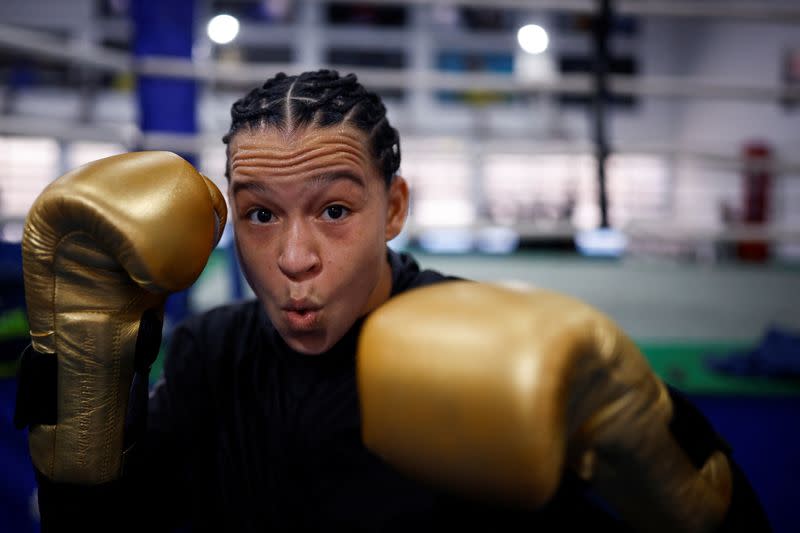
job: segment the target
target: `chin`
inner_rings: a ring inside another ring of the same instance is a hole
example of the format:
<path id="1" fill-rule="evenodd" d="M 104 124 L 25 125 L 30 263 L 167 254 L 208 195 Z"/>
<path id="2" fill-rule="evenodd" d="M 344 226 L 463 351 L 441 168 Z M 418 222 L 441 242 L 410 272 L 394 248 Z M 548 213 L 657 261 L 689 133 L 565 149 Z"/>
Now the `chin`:
<path id="1" fill-rule="evenodd" d="M 324 345 L 320 350 L 315 347 L 310 347 L 303 345 L 294 345 L 290 344 L 290 348 L 291 347 L 297 352 L 304 355 L 313 356 L 317 356 L 321 355 L 327 351 L 329 347 Z"/>
<path id="2" fill-rule="evenodd" d="M 325 338 L 314 338 L 310 336 L 306 339 L 294 337 L 289 335 L 282 335 L 286 343 L 290 348 L 299 353 L 312 356 L 321 355 L 332 347 L 334 343 Z"/>

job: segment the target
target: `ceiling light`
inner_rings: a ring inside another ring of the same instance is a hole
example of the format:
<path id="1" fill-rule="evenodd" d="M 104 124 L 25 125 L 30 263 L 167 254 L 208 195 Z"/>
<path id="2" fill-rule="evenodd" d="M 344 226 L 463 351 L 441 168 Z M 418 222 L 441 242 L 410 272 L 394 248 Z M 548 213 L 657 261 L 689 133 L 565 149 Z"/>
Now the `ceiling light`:
<path id="1" fill-rule="evenodd" d="M 239 31 L 239 21 L 233 16 L 225 14 L 221 14 L 212 18 L 208 24 L 207 31 L 209 38 L 214 42 L 218 44 L 226 44 L 232 41 L 237 35 Z"/>
<path id="2" fill-rule="evenodd" d="M 539 54 L 543 52 L 547 49 L 549 42 L 549 38 L 545 29 L 538 25 L 530 24 L 520 28 L 517 35 L 520 46 L 526 52 L 532 54 Z"/>

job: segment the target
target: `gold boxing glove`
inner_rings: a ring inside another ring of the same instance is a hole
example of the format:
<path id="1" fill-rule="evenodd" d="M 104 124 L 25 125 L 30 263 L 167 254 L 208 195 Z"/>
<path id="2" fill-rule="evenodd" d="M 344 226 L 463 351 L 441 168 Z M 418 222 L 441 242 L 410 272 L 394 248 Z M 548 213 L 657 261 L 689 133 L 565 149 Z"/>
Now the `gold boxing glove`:
<path id="1" fill-rule="evenodd" d="M 448 282 L 409 291 L 388 301 L 367 319 L 359 339 L 358 376 L 364 445 L 407 474 L 465 493 L 537 508 L 552 499 L 566 468 L 572 468 L 635 529 L 651 532 L 710 532 L 724 519 L 731 497 L 731 469 L 726 454 L 714 451 L 700 469 L 694 466 L 669 429 L 674 405 L 664 384 L 656 377 L 634 343 L 606 316 L 582 302 L 554 292 L 469 282 Z"/>
<path id="2" fill-rule="evenodd" d="M 21 361 L 20 393 L 17 404 L 17 424 L 30 425 L 29 444 L 34 466 L 52 481 L 90 485 L 108 482 L 120 477 L 126 443 L 125 426 L 137 352 L 144 344 L 157 351 L 165 301 L 169 294 L 189 287 L 201 273 L 224 228 L 227 212 L 224 199 L 217 187 L 182 158 L 170 152 L 134 152 L 98 160 L 74 170 L 51 183 L 36 200 L 26 219 L 22 245 L 25 294 L 32 343 Z M 37 418 L 35 405 L 52 396 L 52 414 Z M 52 368 L 53 382 L 51 387 L 42 376 L 41 368 Z"/>

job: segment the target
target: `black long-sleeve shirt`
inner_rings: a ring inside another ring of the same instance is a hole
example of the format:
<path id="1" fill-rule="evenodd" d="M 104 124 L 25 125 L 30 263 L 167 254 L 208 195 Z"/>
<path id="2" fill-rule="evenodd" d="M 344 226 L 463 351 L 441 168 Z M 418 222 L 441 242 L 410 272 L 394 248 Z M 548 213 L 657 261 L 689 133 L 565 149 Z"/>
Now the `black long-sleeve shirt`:
<path id="1" fill-rule="evenodd" d="M 355 378 L 355 352 L 362 321 L 358 321 L 328 353 L 312 357 L 294 352 L 281 338 L 256 300 L 222 307 L 190 319 L 175 330 L 162 378 L 151 394 L 148 430 L 122 480 L 99 492 L 102 504 L 90 506 L 96 520 L 116 520 L 120 529 L 146 526 L 151 531 L 189 525 L 193 531 L 399 531 L 481 529 L 496 531 L 560 531 L 587 527 L 603 531 L 629 531 L 575 479 L 568 475 L 554 500 L 543 509 L 533 512 L 469 501 L 437 490 L 403 476 L 366 449 L 361 442 L 359 408 Z M 393 276 L 392 294 L 449 279 L 434 271 L 421 271 L 410 256 L 388 252 Z M 735 513 L 743 512 L 751 524 L 767 524 L 754 493 L 736 468 Z M 92 499 L 73 489 L 69 498 L 46 486 L 40 500 L 43 517 L 72 501 L 73 511 Z M 688 402 L 679 402 L 678 416 L 694 422 L 682 425 L 682 440 L 692 447 L 693 432 L 705 421 Z M 724 531 L 734 531 L 747 523 L 729 519 Z"/>

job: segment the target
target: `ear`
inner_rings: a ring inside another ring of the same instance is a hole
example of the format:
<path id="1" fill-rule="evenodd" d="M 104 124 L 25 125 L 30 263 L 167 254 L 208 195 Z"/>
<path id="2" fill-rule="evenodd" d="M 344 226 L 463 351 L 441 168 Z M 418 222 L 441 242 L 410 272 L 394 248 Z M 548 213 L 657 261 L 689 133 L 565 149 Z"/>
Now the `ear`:
<path id="1" fill-rule="evenodd" d="M 393 179 L 389 187 L 388 195 L 387 216 L 387 220 L 385 234 L 385 240 L 388 241 L 396 237 L 403 229 L 407 216 L 408 212 L 409 192 L 407 182 L 401 176 L 397 175 Z"/>

